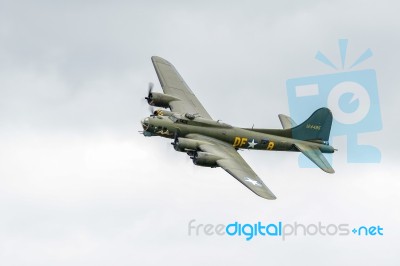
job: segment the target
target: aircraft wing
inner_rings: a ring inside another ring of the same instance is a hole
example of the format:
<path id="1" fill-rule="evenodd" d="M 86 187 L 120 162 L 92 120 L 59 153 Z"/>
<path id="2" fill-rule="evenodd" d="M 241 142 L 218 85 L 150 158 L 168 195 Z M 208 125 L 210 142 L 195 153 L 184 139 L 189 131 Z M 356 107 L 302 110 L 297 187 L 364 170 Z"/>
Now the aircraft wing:
<path id="1" fill-rule="evenodd" d="M 185 137 L 189 138 L 202 141 L 204 143 L 199 145 L 200 149 L 205 152 L 211 153 L 222 158 L 217 161 L 218 165 L 257 195 L 266 199 L 273 200 L 277 198 L 269 189 L 252 169 L 234 148 L 230 145 L 226 143 L 213 138 L 197 134 L 189 134 Z"/>
<path id="2" fill-rule="evenodd" d="M 324 171 L 328 173 L 334 173 L 335 171 L 323 155 L 321 151 L 317 147 L 310 145 L 299 143 L 295 143 L 295 146 L 307 157 L 313 162 L 320 168 Z"/>
<path id="3" fill-rule="evenodd" d="M 160 57 L 152 56 L 152 61 L 164 93 L 175 97 L 181 100 L 173 101 L 170 103 L 170 107 L 171 111 L 180 113 L 184 114 L 186 113 L 197 114 L 204 118 L 211 119 L 211 117 L 190 89 L 178 72 L 172 64 L 166 60 Z"/>

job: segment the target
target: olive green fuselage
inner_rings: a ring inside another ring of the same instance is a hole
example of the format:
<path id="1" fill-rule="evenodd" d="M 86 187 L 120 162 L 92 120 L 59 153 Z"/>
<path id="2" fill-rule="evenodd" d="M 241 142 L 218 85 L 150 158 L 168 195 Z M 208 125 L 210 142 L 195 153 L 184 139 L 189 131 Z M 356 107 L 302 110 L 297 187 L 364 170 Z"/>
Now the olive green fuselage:
<path id="1" fill-rule="evenodd" d="M 250 129 L 235 127 L 229 125 L 221 122 L 205 119 L 198 117 L 189 119 L 181 115 L 175 115 L 173 116 L 154 116 L 146 118 L 142 122 L 145 136 L 159 136 L 173 139 L 177 136 L 184 137 L 189 134 L 198 134 L 220 140 L 238 149 L 272 150 L 279 151 L 299 151 L 294 144 L 306 142 L 310 144 L 310 141 L 305 141 L 292 138 L 291 129 Z M 332 153 L 335 149 L 326 143 L 313 142 L 313 145 L 318 147 L 322 153 Z"/>

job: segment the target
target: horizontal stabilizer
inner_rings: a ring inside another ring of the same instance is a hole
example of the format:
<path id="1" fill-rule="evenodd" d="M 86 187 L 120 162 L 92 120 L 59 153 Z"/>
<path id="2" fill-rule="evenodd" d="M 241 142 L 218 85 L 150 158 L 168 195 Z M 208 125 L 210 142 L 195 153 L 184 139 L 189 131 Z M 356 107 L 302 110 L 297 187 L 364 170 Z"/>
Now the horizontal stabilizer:
<path id="1" fill-rule="evenodd" d="M 310 145 L 298 143 L 294 145 L 307 157 L 320 168 L 324 171 L 328 173 L 334 173 L 335 171 L 323 155 L 321 151 L 320 151 L 318 147 Z"/>
<path id="2" fill-rule="evenodd" d="M 278 116 L 282 125 L 283 129 L 287 129 L 292 128 L 296 126 L 297 126 L 297 125 L 291 117 L 290 119 L 290 117 L 283 114 L 279 114 Z"/>

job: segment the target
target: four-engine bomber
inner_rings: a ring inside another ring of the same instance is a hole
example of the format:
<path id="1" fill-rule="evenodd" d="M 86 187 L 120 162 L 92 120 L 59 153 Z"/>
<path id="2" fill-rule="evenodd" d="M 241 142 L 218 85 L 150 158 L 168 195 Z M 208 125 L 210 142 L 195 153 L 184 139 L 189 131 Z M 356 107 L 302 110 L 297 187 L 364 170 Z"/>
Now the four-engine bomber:
<path id="1" fill-rule="evenodd" d="M 234 127 L 228 124 L 213 120 L 184 81 L 171 63 L 159 57 L 153 56 L 152 61 L 164 93 L 153 92 L 153 87 L 151 83 L 146 99 L 149 105 L 163 108 L 167 108 L 171 110 L 159 109 L 155 110 L 151 116 L 141 120 L 144 136 L 158 136 L 173 139 L 172 145 L 176 151 L 187 153 L 195 165 L 207 167 L 221 167 L 253 192 L 261 197 L 268 199 L 276 199 L 275 196 L 239 154 L 237 150 L 246 149 L 301 152 L 325 172 L 334 173 L 333 169 L 322 153 L 332 153 L 336 150 L 328 142 L 333 118 L 330 110 L 324 107 L 317 110 L 304 122 L 298 125 L 289 117 L 282 114 L 278 116 L 284 129 L 263 129 Z"/>

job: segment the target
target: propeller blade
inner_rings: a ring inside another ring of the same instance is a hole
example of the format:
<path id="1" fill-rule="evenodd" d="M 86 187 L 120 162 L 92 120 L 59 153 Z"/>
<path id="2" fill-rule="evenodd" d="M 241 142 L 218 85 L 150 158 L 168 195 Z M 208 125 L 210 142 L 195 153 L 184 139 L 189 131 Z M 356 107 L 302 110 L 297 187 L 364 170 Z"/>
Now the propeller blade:
<path id="1" fill-rule="evenodd" d="M 149 105 L 148 108 L 149 106 L 149 110 L 151 115 L 155 115 L 154 106 Z"/>
<path id="2" fill-rule="evenodd" d="M 150 104 L 150 103 L 152 99 L 152 93 L 154 85 L 151 81 L 148 86 L 148 90 L 147 97 L 145 97 L 145 98 L 149 104 Z"/>

